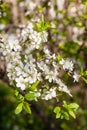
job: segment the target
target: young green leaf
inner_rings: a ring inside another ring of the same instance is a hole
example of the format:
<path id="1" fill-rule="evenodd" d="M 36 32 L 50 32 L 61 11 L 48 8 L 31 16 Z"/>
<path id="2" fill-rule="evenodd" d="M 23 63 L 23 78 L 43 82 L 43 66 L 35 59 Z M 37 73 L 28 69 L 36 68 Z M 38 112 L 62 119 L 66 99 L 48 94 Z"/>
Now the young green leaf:
<path id="1" fill-rule="evenodd" d="M 76 117 L 73 111 L 69 111 L 69 113 L 73 118 L 77 118 Z"/>
<path id="2" fill-rule="evenodd" d="M 19 95 L 19 91 L 15 90 L 15 96 L 17 97 Z"/>
<path id="3" fill-rule="evenodd" d="M 26 102 L 24 102 L 23 105 L 24 110 L 28 113 L 31 114 L 31 110 L 29 104 Z"/>
<path id="4" fill-rule="evenodd" d="M 61 107 L 55 107 L 54 109 L 54 113 L 59 113 L 61 109 L 59 108 Z"/>
<path id="5" fill-rule="evenodd" d="M 22 103 L 18 104 L 18 105 L 15 110 L 15 114 L 18 114 L 22 111 L 23 103 Z"/>
<path id="6" fill-rule="evenodd" d="M 56 113 L 56 119 L 59 118 L 60 118 L 61 114 L 62 113 Z"/>
<path id="7" fill-rule="evenodd" d="M 86 84 L 87 82 L 87 78 L 86 80 L 83 76 L 82 79 L 83 79 Z"/>
<path id="8" fill-rule="evenodd" d="M 44 12 L 45 8 L 44 8 L 40 6 L 38 6 L 38 11 L 40 12 Z"/>
<path id="9" fill-rule="evenodd" d="M 72 109 L 77 110 L 79 107 L 79 105 L 75 103 L 71 103 L 70 105 L 69 103 L 69 108 Z"/>
<path id="10" fill-rule="evenodd" d="M 33 90 L 31 91 L 35 90 L 35 89 L 38 85 L 40 82 L 41 81 L 36 81 L 30 88 L 30 90 Z"/>
<path id="11" fill-rule="evenodd" d="M 60 118 L 61 114 L 60 111 L 61 111 L 60 107 L 55 107 L 54 109 L 54 113 L 56 113 L 56 118 Z"/>
<path id="12" fill-rule="evenodd" d="M 30 100 L 34 100 L 35 98 L 35 93 L 34 92 L 30 92 L 30 93 L 25 94 L 25 99 Z"/>
<path id="13" fill-rule="evenodd" d="M 64 119 L 69 120 L 69 116 L 68 112 L 67 112 L 63 110 L 61 112 L 61 119 Z"/>

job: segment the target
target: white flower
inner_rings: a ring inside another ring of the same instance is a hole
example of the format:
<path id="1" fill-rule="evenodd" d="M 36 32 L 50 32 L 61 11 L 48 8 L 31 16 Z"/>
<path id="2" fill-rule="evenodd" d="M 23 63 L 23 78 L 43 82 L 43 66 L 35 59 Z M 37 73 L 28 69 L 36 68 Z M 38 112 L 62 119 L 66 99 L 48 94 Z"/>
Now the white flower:
<path id="1" fill-rule="evenodd" d="M 29 31 L 33 30 L 33 23 L 29 22 L 27 28 L 31 30 Z"/>
<path id="2" fill-rule="evenodd" d="M 42 38 L 42 42 L 47 42 L 48 33 L 46 31 L 42 31 L 44 32 L 40 32 L 42 33 L 40 34 Z"/>
<path id="3" fill-rule="evenodd" d="M 73 67 L 73 62 L 68 59 L 66 60 L 62 59 L 59 63 L 61 65 L 62 65 L 64 70 L 66 70 L 73 71 L 74 65 Z"/>
<path id="4" fill-rule="evenodd" d="M 25 3 L 27 7 L 30 11 L 33 11 L 36 6 L 36 3 L 30 0 L 31 1 L 26 0 L 26 3 Z"/>
<path id="5" fill-rule="evenodd" d="M 49 71 L 49 73 L 47 73 L 45 78 L 49 80 L 50 83 L 55 80 L 58 74 L 59 73 L 55 70 L 56 71 Z"/>
<path id="6" fill-rule="evenodd" d="M 19 44 L 19 41 L 17 40 L 12 41 L 14 42 L 9 42 L 9 48 L 12 50 L 17 51 L 21 51 L 22 48 L 21 47 Z"/>
<path id="7" fill-rule="evenodd" d="M 28 54 L 25 54 L 25 58 L 24 62 L 26 63 L 31 61 L 32 63 L 36 61 L 35 60 L 32 55 L 33 54 L 26 55 Z"/>
<path id="8" fill-rule="evenodd" d="M 19 88 L 21 88 L 21 90 L 25 90 L 26 86 L 26 82 L 24 78 L 21 76 L 15 79 L 16 83 L 16 86 Z"/>
<path id="9" fill-rule="evenodd" d="M 36 97 L 40 97 L 41 95 L 41 93 L 39 92 L 35 92 Z"/>
<path id="10" fill-rule="evenodd" d="M 74 77 L 74 82 L 78 82 L 79 81 L 79 77 L 80 77 L 78 73 L 76 72 L 74 72 L 73 79 Z"/>
<path id="11" fill-rule="evenodd" d="M 72 98 L 72 95 L 71 95 L 69 90 L 66 85 L 63 84 L 63 86 L 59 86 L 59 91 L 68 93 Z"/>
<path id="12" fill-rule="evenodd" d="M 37 75 L 37 79 L 40 81 L 42 81 L 41 73 L 39 72 Z"/>
<path id="13" fill-rule="evenodd" d="M 62 65 L 64 65 L 65 61 L 63 58 L 62 60 L 60 60 L 59 64 Z"/>
<path id="14" fill-rule="evenodd" d="M 5 28 L 5 24 L 1 24 L 0 22 L 0 30 L 3 30 Z"/>
<path id="15" fill-rule="evenodd" d="M 43 50 L 46 55 L 50 55 L 50 52 L 46 46 L 43 48 Z"/>
<path id="16" fill-rule="evenodd" d="M 70 93 L 69 89 L 67 87 L 61 80 L 62 79 L 56 78 L 55 81 L 58 85 L 59 86 L 58 89 L 60 91 L 68 93 L 71 97 L 72 95 Z"/>
<path id="17" fill-rule="evenodd" d="M 42 99 L 48 100 L 56 97 L 56 88 L 51 88 L 48 92 L 45 88 L 43 95 L 42 93 Z"/>
<path id="18" fill-rule="evenodd" d="M 38 68 L 44 72 L 48 72 L 49 68 L 48 67 L 45 63 L 46 62 L 42 61 L 36 64 L 38 65 L 36 66 L 40 67 Z"/>

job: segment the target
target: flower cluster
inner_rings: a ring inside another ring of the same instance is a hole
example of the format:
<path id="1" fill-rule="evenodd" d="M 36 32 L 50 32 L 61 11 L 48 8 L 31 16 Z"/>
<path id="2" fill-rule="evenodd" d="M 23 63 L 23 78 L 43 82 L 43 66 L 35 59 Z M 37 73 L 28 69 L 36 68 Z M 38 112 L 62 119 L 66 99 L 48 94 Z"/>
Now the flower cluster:
<path id="1" fill-rule="evenodd" d="M 65 61 L 63 58 L 59 63 L 61 65 L 62 65 L 64 70 L 69 70 L 70 72 L 73 71 L 74 66 L 73 68 L 73 62 L 68 60 Z"/>
<path id="2" fill-rule="evenodd" d="M 28 14 L 32 13 L 32 11 L 36 8 L 37 4 L 37 3 L 32 1 L 32 0 L 29 1 L 27 0 L 20 2 L 19 5 L 21 8 L 24 7 L 26 8 L 25 16 L 30 15 Z"/>
<path id="3" fill-rule="evenodd" d="M 19 41 L 16 37 L 12 42 L 12 40 L 8 40 L 8 42 L 3 39 L 1 39 L 0 44 L 0 53 L 2 53 L 4 57 L 6 64 L 7 75 L 9 79 L 10 83 L 10 84 L 14 85 L 14 81 L 15 83 L 17 88 L 20 88 L 21 90 L 25 90 L 34 84 L 35 82 L 40 81 L 40 85 L 39 87 L 35 89 L 35 94 L 36 92 L 37 97 L 41 97 L 43 99 L 48 100 L 56 97 L 57 96 L 57 92 L 62 91 L 60 92 L 65 92 L 72 96 L 69 90 L 60 77 L 62 71 L 65 70 L 63 71 L 69 70 L 67 71 L 71 73 L 73 70 L 74 74 L 73 75 L 74 81 L 78 81 L 79 79 L 78 73 L 74 72 L 74 67 L 73 62 L 68 59 L 65 60 L 63 59 L 59 61 L 57 60 L 57 56 L 54 52 L 52 55 L 52 52 L 48 49 L 47 42 L 48 33 L 45 31 L 38 32 L 38 31 L 34 29 L 34 26 L 32 22 L 29 22 L 29 23 L 22 31 L 20 36 L 21 38 Z M 50 86 L 54 86 L 52 87 L 50 89 Z M 44 86 L 48 86 L 47 88 Z"/>

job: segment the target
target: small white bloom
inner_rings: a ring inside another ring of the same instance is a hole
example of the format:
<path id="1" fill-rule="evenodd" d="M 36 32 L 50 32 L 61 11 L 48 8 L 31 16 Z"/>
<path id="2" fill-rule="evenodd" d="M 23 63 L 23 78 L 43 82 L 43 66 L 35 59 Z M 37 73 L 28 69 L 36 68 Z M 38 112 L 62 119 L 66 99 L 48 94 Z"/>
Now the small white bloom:
<path id="1" fill-rule="evenodd" d="M 59 91 L 68 93 L 72 98 L 72 95 L 71 95 L 69 90 L 66 85 L 62 85 L 64 86 L 59 86 Z"/>
<path id="2" fill-rule="evenodd" d="M 58 74 L 56 70 L 55 71 L 51 71 L 48 73 L 47 73 L 45 78 L 48 79 L 50 83 L 56 79 L 57 75 Z"/>
<path id="3" fill-rule="evenodd" d="M 51 89 L 47 91 L 45 88 L 44 92 L 42 96 L 42 99 L 49 100 L 56 97 L 56 88 L 51 88 Z"/>
<path id="4" fill-rule="evenodd" d="M 74 77 L 74 82 L 78 82 L 79 80 L 79 74 L 76 72 L 74 72 L 73 79 Z"/>
<path id="5" fill-rule="evenodd" d="M 68 93 L 71 97 L 72 95 L 70 93 L 69 89 L 67 87 L 61 80 L 62 79 L 56 78 L 55 81 L 59 86 L 58 89 L 60 91 Z"/>
<path id="6" fill-rule="evenodd" d="M 26 86 L 26 84 L 25 79 L 21 76 L 15 79 L 15 80 L 17 84 L 15 85 L 19 88 L 21 88 L 21 90 L 25 90 Z"/>
<path id="7" fill-rule="evenodd" d="M 63 58 L 62 60 L 60 60 L 59 64 L 62 65 L 64 65 L 65 61 Z"/>
<path id="8" fill-rule="evenodd" d="M 74 65 L 73 67 L 73 62 L 68 59 L 66 60 L 62 59 L 59 63 L 61 65 L 62 65 L 64 70 L 66 70 L 73 71 Z"/>

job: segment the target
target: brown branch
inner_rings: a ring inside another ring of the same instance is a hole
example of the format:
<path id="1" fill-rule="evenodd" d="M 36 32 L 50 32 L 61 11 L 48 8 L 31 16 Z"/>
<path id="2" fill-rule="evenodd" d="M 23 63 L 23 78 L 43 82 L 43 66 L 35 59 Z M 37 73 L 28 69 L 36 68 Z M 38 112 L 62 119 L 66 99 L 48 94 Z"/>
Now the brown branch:
<path id="1" fill-rule="evenodd" d="M 7 32 L 11 29 L 13 28 L 16 29 L 19 27 L 13 24 L 9 24 L 5 26 L 3 30 L 3 31 Z"/>
<path id="2" fill-rule="evenodd" d="M 3 1 L 12 5 L 11 9 L 13 22 L 16 26 L 19 22 L 19 12 L 18 14 L 19 11 L 18 4 L 17 0 L 5 0 Z"/>
<path id="3" fill-rule="evenodd" d="M 79 48 L 76 54 L 76 59 L 77 59 L 80 53 L 83 49 L 87 42 L 87 20 L 84 21 L 85 25 L 85 30 L 83 34 L 83 42 L 81 46 Z M 87 53 L 85 51 L 83 55 L 84 55 L 84 57 L 85 60 L 84 60 L 86 63 L 86 67 L 87 65 Z"/>

